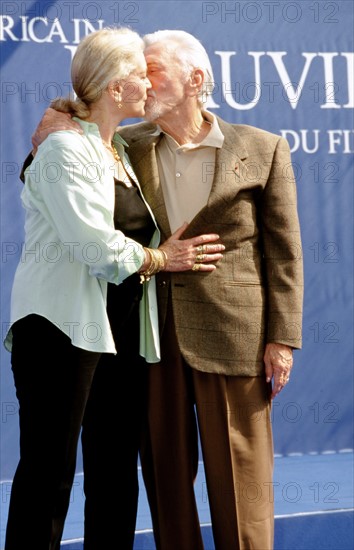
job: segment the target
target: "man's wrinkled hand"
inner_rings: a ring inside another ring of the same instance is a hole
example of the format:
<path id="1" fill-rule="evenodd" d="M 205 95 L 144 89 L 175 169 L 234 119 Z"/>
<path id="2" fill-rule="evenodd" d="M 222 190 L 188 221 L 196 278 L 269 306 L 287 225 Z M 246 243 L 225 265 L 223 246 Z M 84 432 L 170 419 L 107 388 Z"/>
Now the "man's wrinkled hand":
<path id="1" fill-rule="evenodd" d="M 35 153 L 39 145 L 47 138 L 50 133 L 63 130 L 71 130 L 82 134 L 82 128 L 77 122 L 73 121 L 70 114 L 61 112 L 51 108 L 48 108 L 45 112 L 31 139 L 34 150 L 33 153 Z"/>
<path id="2" fill-rule="evenodd" d="M 293 352 L 291 347 L 282 344 L 272 343 L 267 343 L 265 351 L 264 358 L 266 378 L 266 382 L 271 382 L 273 378 L 273 384 L 271 398 L 274 399 L 288 382 L 290 378 L 290 374 L 293 364 Z"/>

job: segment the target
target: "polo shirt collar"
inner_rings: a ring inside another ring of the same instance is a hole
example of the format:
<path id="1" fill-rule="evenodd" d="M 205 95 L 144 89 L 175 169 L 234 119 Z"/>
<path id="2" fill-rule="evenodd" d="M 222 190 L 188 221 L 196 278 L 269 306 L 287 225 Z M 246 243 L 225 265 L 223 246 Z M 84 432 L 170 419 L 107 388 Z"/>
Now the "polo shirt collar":
<path id="1" fill-rule="evenodd" d="M 170 148 L 174 149 L 187 150 L 196 149 L 204 147 L 208 147 L 222 148 L 224 140 L 224 136 L 221 130 L 217 120 L 216 116 L 209 112 L 203 110 L 202 113 L 204 119 L 207 123 L 211 125 L 210 130 L 208 134 L 201 142 L 197 143 L 190 143 L 179 145 L 176 142 L 169 134 L 164 132 L 158 124 L 156 128 L 152 135 L 154 136 L 158 136 L 162 134 L 166 139 Z"/>

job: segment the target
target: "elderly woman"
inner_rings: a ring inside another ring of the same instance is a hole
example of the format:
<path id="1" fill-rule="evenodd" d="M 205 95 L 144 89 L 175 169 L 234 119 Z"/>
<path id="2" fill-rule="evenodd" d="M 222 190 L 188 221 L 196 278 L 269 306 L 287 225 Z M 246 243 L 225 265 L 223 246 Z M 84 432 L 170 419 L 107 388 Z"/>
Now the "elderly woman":
<path id="1" fill-rule="evenodd" d="M 159 233 L 149 206 L 145 201 L 124 151 L 124 142 L 114 130 L 125 117 L 143 117 L 147 89 L 151 86 L 147 79 L 142 39 L 129 29 L 103 29 L 88 36 L 79 45 L 72 63 L 72 80 L 77 99 L 61 99 L 53 106 L 75 117 L 82 129 L 82 134 L 72 131 L 53 132 L 39 147 L 34 162 L 26 172 L 22 200 L 26 211 L 25 244 L 13 285 L 10 328 L 4 344 L 12 353 L 12 367 L 20 411 L 20 459 L 13 482 L 5 544 L 6 550 L 20 550 L 32 545 L 38 550 L 59 550 L 74 475 L 78 440 L 92 384 L 95 379 L 87 417 L 84 424 L 84 464 L 90 474 L 85 482 L 87 497 L 85 548 L 108 548 L 96 539 L 94 510 L 99 510 L 99 493 L 89 480 L 94 472 L 97 478 L 105 472 L 95 471 L 96 455 L 90 456 L 98 442 L 91 439 L 103 426 L 106 412 L 102 408 L 106 391 L 108 415 L 112 414 L 112 399 L 123 404 L 116 414 L 116 432 L 105 435 L 116 439 L 126 460 L 116 464 L 127 468 L 122 498 L 131 493 L 124 548 L 131 546 L 134 533 L 137 494 L 136 471 L 140 417 L 139 409 L 144 387 L 144 365 L 138 353 L 149 362 L 159 361 L 159 349 L 154 274 L 160 270 L 181 271 L 193 268 L 199 245 L 217 240 L 217 235 L 204 235 L 181 242 L 182 228 L 158 249 Z M 221 245 L 210 245 L 215 253 L 205 255 L 199 269 L 207 271 L 216 268 L 211 262 L 220 259 Z M 114 498 L 119 498 L 120 487 L 113 487 Z M 106 312 L 107 283 L 111 283 Z M 109 531 L 110 549 L 115 538 Z M 140 345 L 139 340 L 139 307 L 140 311 Z"/>

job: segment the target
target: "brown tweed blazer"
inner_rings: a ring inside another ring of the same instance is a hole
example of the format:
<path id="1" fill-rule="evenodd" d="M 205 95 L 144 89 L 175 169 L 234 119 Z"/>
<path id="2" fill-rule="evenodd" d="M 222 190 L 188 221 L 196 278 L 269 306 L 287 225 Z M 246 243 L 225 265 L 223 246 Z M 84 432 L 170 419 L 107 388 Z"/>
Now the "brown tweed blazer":
<path id="1" fill-rule="evenodd" d="M 260 375 L 264 372 L 263 355 L 266 342 L 278 342 L 300 349 L 303 293 L 303 275 L 301 241 L 296 202 L 296 189 L 287 141 L 281 137 L 250 126 L 229 124 L 218 118 L 221 130 L 225 137 L 223 147 L 216 152 L 215 176 L 207 205 L 192 220 L 184 236 L 189 237 L 214 232 L 220 235 L 220 240 L 226 247 L 223 259 L 212 273 L 189 272 L 177 273 L 160 273 L 157 277 L 160 323 L 162 330 L 166 314 L 168 296 L 171 292 L 177 336 L 181 352 L 190 366 L 205 372 L 244 376 Z M 133 167 L 162 232 L 162 241 L 171 234 L 158 173 L 155 148 L 161 137 L 156 134 L 156 127 L 148 122 L 120 128 L 120 133 L 129 145 L 128 153 Z"/>

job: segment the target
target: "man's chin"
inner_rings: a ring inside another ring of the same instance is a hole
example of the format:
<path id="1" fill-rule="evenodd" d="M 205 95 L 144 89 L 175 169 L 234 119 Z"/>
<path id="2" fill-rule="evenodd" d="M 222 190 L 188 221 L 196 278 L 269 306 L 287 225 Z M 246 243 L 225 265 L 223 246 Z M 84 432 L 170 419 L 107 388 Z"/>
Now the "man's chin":
<path id="1" fill-rule="evenodd" d="M 150 113 L 145 113 L 144 118 L 144 120 L 148 122 L 152 122 L 152 123 L 157 119 L 153 117 L 152 117 Z"/>
<path id="2" fill-rule="evenodd" d="M 150 122 L 155 122 L 161 115 L 161 109 L 158 103 L 152 99 L 152 100 L 148 98 L 146 103 L 145 104 L 145 112 L 144 119 Z"/>
<path id="3" fill-rule="evenodd" d="M 159 118 L 157 113 L 154 113 L 150 111 L 145 110 L 144 120 L 145 120 L 148 122 L 156 122 L 158 118 Z"/>

